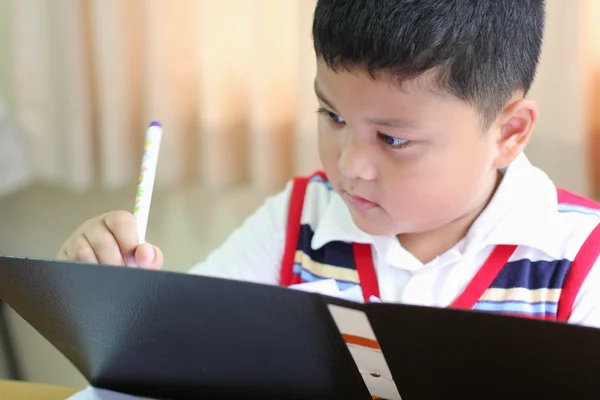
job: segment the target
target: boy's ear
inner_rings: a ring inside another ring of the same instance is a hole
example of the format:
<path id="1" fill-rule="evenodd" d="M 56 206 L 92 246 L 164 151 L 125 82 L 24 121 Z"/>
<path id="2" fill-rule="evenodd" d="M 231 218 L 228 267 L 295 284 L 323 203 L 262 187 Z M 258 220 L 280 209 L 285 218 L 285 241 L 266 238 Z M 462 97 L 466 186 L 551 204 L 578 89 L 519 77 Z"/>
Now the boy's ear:
<path id="1" fill-rule="evenodd" d="M 524 149 L 530 139 L 534 124 L 538 117 L 539 112 L 537 103 L 534 100 L 519 98 L 510 102 L 504 109 L 498 117 L 496 121 L 496 126 L 499 126 L 499 134 L 497 140 L 497 155 L 495 161 L 495 167 L 499 169 L 508 166 Z"/>

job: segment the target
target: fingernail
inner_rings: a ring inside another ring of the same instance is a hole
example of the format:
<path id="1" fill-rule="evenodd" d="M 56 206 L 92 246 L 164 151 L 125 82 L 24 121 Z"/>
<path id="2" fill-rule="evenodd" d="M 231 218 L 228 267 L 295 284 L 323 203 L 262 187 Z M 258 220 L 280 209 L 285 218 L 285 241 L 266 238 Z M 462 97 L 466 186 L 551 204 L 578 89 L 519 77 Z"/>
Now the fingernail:
<path id="1" fill-rule="evenodd" d="M 145 269 L 150 268 L 155 258 L 155 254 L 154 247 L 148 244 L 149 245 L 144 245 L 150 247 L 150 250 L 144 250 L 144 255 L 142 259 L 141 258 L 140 263 L 136 263 L 136 264 L 139 268 L 143 268 Z M 150 253 L 147 256 L 146 253 Z"/>
<path id="2" fill-rule="evenodd" d="M 136 261 L 134 256 L 129 256 L 127 260 L 127 266 L 130 267 L 139 267 Z"/>
<path id="3" fill-rule="evenodd" d="M 151 267 L 155 259 L 155 256 L 156 254 L 153 246 L 151 246 L 151 254 L 148 259 L 148 261 L 144 264 L 145 265 L 140 267 L 145 268 L 147 269 Z"/>

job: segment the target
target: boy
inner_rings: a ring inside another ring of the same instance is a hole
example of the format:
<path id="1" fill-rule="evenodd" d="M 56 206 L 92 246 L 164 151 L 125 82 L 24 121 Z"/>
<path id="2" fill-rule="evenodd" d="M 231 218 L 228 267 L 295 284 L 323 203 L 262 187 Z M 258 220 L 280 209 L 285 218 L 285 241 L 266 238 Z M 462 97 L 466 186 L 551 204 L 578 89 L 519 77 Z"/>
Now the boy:
<path id="1" fill-rule="evenodd" d="M 559 189 L 522 154 L 538 116 L 537 103 L 525 97 L 533 81 L 540 53 L 545 18 L 543 0 L 319 0 L 314 14 L 313 35 L 318 64 L 314 86 L 319 102 L 319 152 L 325 173 L 297 179 L 268 201 L 192 272 L 200 274 L 272 284 L 288 285 L 333 277 L 341 289 L 360 288 L 365 299 L 443 307 L 456 307 L 600 327 L 600 310 L 594 288 L 600 286 L 600 267 L 594 265 L 600 249 L 597 204 Z M 57 258 L 78 261 L 159 269 L 164 259 L 159 249 L 148 244 L 138 246 L 134 219 L 129 212 L 110 212 L 84 223 L 63 245 Z"/>

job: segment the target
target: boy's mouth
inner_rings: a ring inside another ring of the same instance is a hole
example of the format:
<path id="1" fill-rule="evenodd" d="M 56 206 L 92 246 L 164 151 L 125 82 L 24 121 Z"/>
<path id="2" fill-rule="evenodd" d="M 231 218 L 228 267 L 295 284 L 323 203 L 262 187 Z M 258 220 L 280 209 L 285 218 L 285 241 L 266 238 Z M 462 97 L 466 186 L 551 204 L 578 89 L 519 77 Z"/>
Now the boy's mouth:
<path id="1" fill-rule="evenodd" d="M 354 208 L 365 211 L 378 207 L 378 204 L 360 196 L 354 195 L 342 189 L 342 197 L 346 202 L 349 205 Z"/>

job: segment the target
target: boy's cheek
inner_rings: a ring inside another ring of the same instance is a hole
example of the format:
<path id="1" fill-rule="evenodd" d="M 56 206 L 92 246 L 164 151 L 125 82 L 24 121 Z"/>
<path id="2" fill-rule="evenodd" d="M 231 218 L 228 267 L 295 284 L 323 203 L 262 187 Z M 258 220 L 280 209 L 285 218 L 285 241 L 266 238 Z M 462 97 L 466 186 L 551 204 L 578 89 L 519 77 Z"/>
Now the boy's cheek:
<path id="1" fill-rule="evenodd" d="M 325 169 L 337 169 L 337 165 L 341 154 L 341 150 L 339 140 L 335 140 L 335 138 L 327 137 L 332 135 L 323 134 L 319 134 L 318 147 L 319 145 L 319 154 L 322 164 Z"/>

